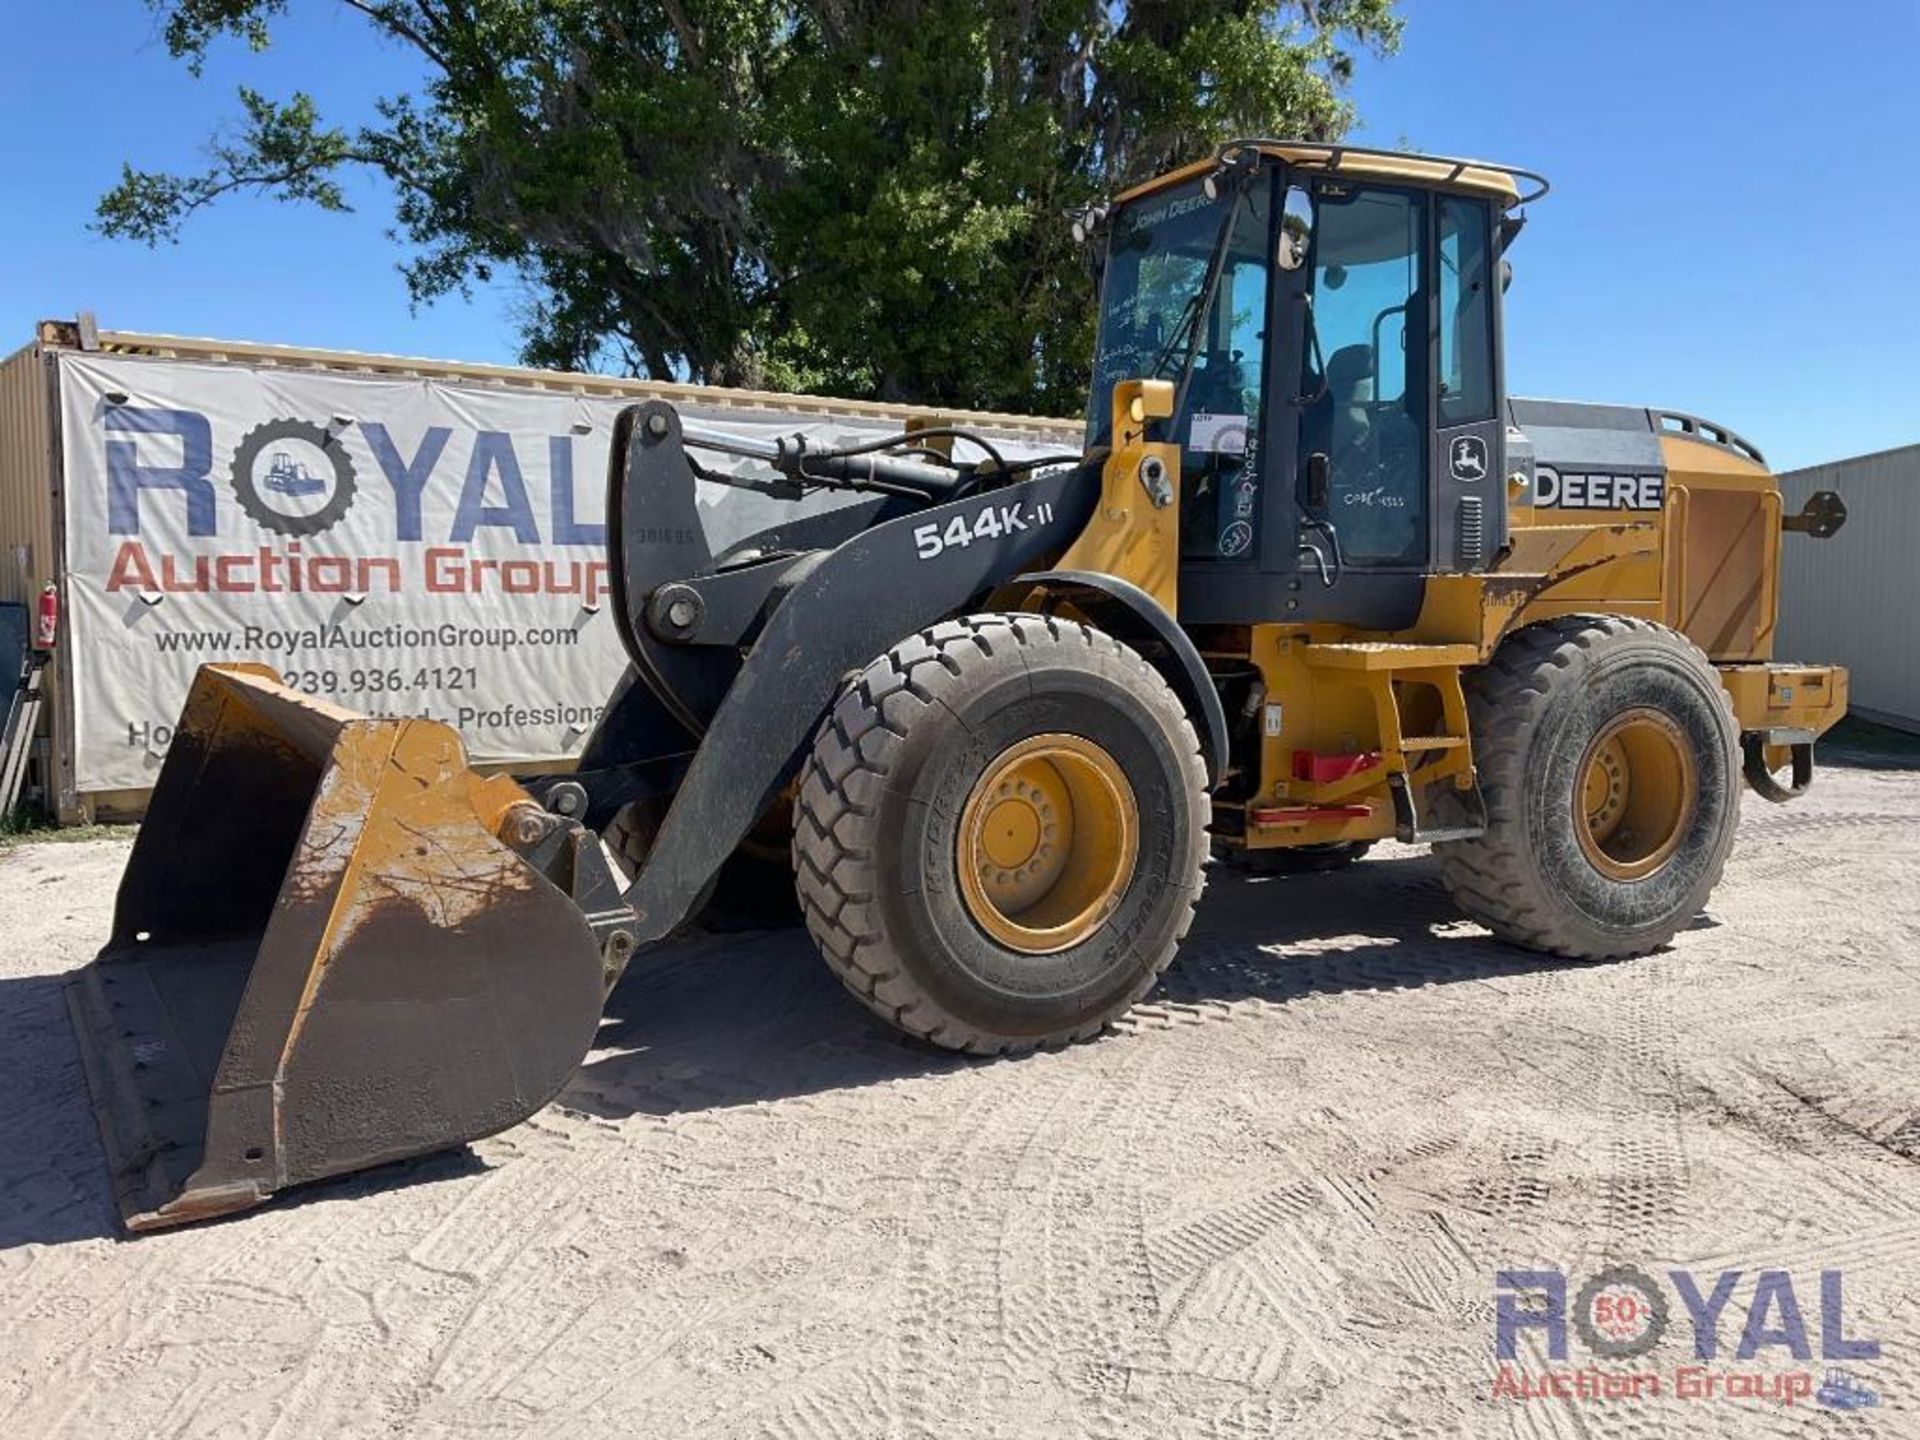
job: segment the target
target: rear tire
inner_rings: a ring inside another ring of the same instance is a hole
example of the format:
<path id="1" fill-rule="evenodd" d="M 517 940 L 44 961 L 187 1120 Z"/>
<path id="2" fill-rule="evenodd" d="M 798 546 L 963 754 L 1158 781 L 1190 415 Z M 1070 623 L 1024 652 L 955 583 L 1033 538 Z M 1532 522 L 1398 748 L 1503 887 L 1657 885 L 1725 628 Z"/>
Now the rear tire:
<path id="1" fill-rule="evenodd" d="M 1549 954 L 1594 960 L 1642 955 L 1665 944 L 1702 909 L 1722 873 L 1737 827 L 1740 780 L 1737 729 L 1727 693 L 1705 655 L 1681 634 L 1651 622 L 1614 616 L 1573 616 L 1532 625 L 1510 636 L 1466 684 L 1475 760 L 1490 822 L 1482 837 L 1435 845 L 1444 880 L 1460 907 L 1503 939 Z"/>
<path id="2" fill-rule="evenodd" d="M 827 963 L 861 1002 L 899 1030 L 947 1048 L 980 1054 L 1013 1053 L 1090 1037 L 1146 993 L 1173 958 L 1203 888 L 1209 802 L 1198 740 L 1181 704 L 1160 674 L 1130 648 L 1089 626 L 1029 614 L 988 614 L 944 623 L 901 642 L 851 681 L 817 733 L 795 809 L 793 856 L 802 911 Z"/>

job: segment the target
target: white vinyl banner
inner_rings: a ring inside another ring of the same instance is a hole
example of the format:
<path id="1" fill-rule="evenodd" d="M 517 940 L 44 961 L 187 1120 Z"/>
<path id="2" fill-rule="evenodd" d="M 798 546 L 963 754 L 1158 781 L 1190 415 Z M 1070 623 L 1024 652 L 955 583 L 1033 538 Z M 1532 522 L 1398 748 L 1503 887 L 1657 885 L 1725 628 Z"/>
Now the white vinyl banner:
<path id="1" fill-rule="evenodd" d="M 572 755 L 586 739 L 626 664 L 611 611 L 603 502 L 613 420 L 626 401 L 460 382 L 69 353 L 60 357 L 69 646 L 73 655 L 77 787 L 84 792 L 152 786 L 195 668 L 211 661 L 264 661 L 300 689 L 372 715 L 425 715 L 454 725 L 476 761 L 539 761 Z M 790 503 L 701 481 L 702 516 L 715 550 L 798 511 Z M 689 414 L 744 435 L 858 439 L 889 432 L 887 423 L 689 408 Z M 1011 458 L 1074 447 L 1075 435 L 1045 442 L 994 439 Z M 753 463 L 702 456 L 711 469 L 750 470 Z M 825 494 L 807 502 L 817 509 L 840 501 Z"/>

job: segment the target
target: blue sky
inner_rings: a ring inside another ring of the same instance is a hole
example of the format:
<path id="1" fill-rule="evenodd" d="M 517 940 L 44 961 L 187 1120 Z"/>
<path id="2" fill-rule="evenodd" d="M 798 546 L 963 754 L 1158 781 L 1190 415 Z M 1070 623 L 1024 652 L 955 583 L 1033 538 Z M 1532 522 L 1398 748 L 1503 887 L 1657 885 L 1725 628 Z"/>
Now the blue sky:
<path id="1" fill-rule="evenodd" d="M 1503 159 L 1547 172 L 1556 185 L 1513 254 L 1518 276 L 1508 301 L 1510 374 L 1516 392 L 1658 405 L 1703 413 L 1748 435 L 1782 468 L 1919 441 L 1920 287 L 1911 258 L 1920 235 L 1920 109 L 1911 97 L 1920 7 L 1906 1 L 1820 10 L 1768 0 L 1611 0 L 1610 4 L 1408 0 L 1406 43 L 1396 58 L 1363 64 L 1354 93 L 1365 123 L 1356 140 Z M 327 0 L 298 0 L 268 56 L 225 46 L 197 82 L 169 58 L 139 0 L 8 0 L 7 43 L 0 50 L 0 209 L 9 219 L 0 283 L 0 352 L 28 340 L 34 320 L 94 308 L 103 326 L 480 360 L 512 360 L 517 291 L 509 284 L 410 313 L 379 188 L 361 184 L 352 216 L 239 197 L 192 221 L 181 246 L 153 252 L 86 231 L 93 202 L 128 158 L 145 167 L 192 167 L 211 126 L 234 115 L 233 88 L 244 81 L 277 96 L 304 86 L 343 119 L 414 75 L 406 55 L 366 44 L 360 20 Z"/>

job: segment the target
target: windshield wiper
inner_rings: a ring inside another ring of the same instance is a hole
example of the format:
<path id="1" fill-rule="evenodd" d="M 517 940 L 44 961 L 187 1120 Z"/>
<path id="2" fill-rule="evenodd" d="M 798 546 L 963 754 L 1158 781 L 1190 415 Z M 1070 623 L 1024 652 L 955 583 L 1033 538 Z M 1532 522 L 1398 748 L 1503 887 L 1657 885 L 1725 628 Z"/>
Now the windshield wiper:
<path id="1" fill-rule="evenodd" d="M 1236 170 L 1232 194 L 1210 257 L 1202 288 L 1189 304 L 1173 337 L 1154 365 L 1151 375 L 1158 376 L 1161 366 L 1184 337 L 1188 341 L 1184 360 L 1175 391 L 1174 412 L 1176 416 L 1182 412 L 1198 355 L 1197 324 L 1211 306 L 1224 272 L 1225 261 L 1242 204 L 1258 171 L 1252 166 Z"/>
<path id="2" fill-rule="evenodd" d="M 1172 335 L 1147 371 L 1145 378 L 1158 378 L 1165 364 L 1189 333 L 1200 308 L 1202 293 L 1197 291 L 1188 301 L 1177 322 Z"/>

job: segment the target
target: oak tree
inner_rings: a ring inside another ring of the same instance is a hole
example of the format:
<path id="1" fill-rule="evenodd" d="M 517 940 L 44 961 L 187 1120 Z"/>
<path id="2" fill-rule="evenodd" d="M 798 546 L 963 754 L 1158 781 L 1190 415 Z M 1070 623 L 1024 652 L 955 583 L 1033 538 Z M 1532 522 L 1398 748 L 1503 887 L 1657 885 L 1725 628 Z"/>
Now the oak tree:
<path id="1" fill-rule="evenodd" d="M 1062 214 L 1241 134 L 1337 138 L 1353 120 L 1345 89 L 1358 53 L 1392 51 L 1401 28 L 1391 0 L 633 0 L 300 0 L 345 5 L 420 58 L 422 81 L 354 123 L 330 123 L 322 95 L 240 92 L 240 123 L 211 139 L 208 166 L 193 174 L 127 169 L 98 206 L 98 229 L 154 244 L 175 239 L 192 213 L 242 191 L 346 210 L 343 173 L 364 166 L 391 182 L 411 295 L 424 303 L 506 272 L 524 277 L 534 298 L 523 319 L 522 354 L 530 364 L 983 408 L 1070 414 L 1084 402 L 1093 309 L 1088 272 Z M 196 69 L 216 43 L 267 45 L 293 0 L 150 0 L 172 54 Z"/>

